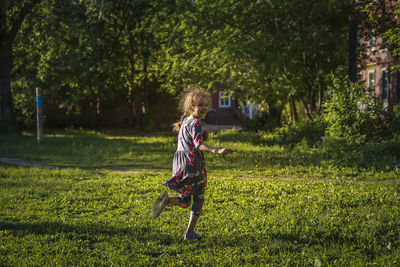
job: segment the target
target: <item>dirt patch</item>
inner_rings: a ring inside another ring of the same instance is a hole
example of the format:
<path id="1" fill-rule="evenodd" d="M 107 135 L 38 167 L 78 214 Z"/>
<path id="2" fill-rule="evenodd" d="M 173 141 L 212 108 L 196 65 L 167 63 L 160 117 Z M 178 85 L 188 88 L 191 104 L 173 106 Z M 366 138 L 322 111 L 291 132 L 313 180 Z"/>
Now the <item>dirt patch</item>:
<path id="1" fill-rule="evenodd" d="M 30 167 L 34 167 L 49 168 L 54 169 L 59 168 L 59 167 L 51 165 L 42 164 L 38 163 L 31 163 L 23 159 L 13 158 L 0 158 L 0 162 L 12 165 L 26 166 Z"/>
<path id="2" fill-rule="evenodd" d="M 122 174 L 136 174 L 141 173 L 144 171 L 136 170 L 128 170 L 130 171 L 126 170 L 114 170 L 111 172 Z"/>
<path id="3" fill-rule="evenodd" d="M 111 166 L 98 168 L 91 168 L 89 169 L 85 168 L 81 168 L 79 169 L 90 170 L 109 170 L 112 172 L 119 173 L 124 174 L 122 173 L 131 174 L 135 174 L 147 171 L 147 170 L 151 170 L 157 172 L 161 172 L 160 170 L 150 166 L 134 165 L 115 165 Z M 71 167 L 59 166 L 51 165 L 40 163 L 32 163 L 27 161 L 27 160 L 16 158 L 7 158 L 1 157 L 0 160 L 1 163 L 5 163 L 11 165 L 15 165 L 29 167 L 34 167 L 54 169 L 60 169 L 73 168 L 73 166 Z"/>

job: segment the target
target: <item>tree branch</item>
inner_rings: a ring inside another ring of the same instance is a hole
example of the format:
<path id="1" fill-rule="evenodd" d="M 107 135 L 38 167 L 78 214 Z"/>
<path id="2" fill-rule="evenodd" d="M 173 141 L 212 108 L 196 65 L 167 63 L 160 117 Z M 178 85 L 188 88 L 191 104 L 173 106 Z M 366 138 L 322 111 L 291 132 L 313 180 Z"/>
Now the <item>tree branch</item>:
<path id="1" fill-rule="evenodd" d="M 19 13 L 12 22 L 12 27 L 10 31 L 11 32 L 6 33 L 5 37 L 7 41 L 7 43 L 11 44 L 14 40 L 17 33 L 20 28 L 22 23 L 27 15 L 29 14 L 36 4 L 40 3 L 40 0 L 32 0 L 25 4 L 24 4 Z"/>
<path id="2" fill-rule="evenodd" d="M 0 4 L 0 42 L 3 42 L 5 37 L 6 31 L 6 6 L 5 1 L 1 1 Z"/>

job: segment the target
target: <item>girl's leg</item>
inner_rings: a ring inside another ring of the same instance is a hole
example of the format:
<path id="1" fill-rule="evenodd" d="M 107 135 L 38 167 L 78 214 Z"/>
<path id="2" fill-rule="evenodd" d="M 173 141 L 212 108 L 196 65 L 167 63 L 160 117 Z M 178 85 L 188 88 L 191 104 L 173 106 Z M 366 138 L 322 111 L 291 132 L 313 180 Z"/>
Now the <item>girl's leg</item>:
<path id="1" fill-rule="evenodd" d="M 196 224 L 202 210 L 202 208 L 204 200 L 204 196 L 202 195 L 193 195 L 193 203 L 191 212 L 188 225 L 187 232 L 195 231 L 194 230 Z"/>
<path id="2" fill-rule="evenodd" d="M 194 231 L 194 229 L 196 225 L 197 221 L 199 217 L 199 216 L 196 215 L 191 212 L 188 225 L 186 232 L 190 232 Z"/>
<path id="3" fill-rule="evenodd" d="M 187 197 L 169 197 L 167 203 L 167 205 L 176 205 L 180 207 L 185 208 L 189 207 L 191 203 L 191 197 L 189 196 Z"/>
<path id="4" fill-rule="evenodd" d="M 178 205 L 179 202 L 178 197 L 168 197 L 168 200 L 167 205 Z"/>
<path id="5" fill-rule="evenodd" d="M 189 220 L 188 227 L 185 233 L 184 240 L 190 240 L 201 239 L 202 237 L 195 232 L 194 229 L 199 218 L 203 203 L 204 197 L 203 199 L 203 195 L 194 195 L 193 198 L 193 204 Z"/>

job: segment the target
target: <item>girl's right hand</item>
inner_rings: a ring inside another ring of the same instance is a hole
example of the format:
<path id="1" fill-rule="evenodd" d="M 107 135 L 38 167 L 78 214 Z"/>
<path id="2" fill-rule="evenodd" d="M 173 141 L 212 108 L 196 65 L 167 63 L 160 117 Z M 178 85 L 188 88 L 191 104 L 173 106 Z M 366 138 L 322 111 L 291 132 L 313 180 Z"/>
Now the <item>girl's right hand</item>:
<path id="1" fill-rule="evenodd" d="M 227 148 L 220 148 L 222 149 L 217 149 L 216 154 L 224 155 L 229 153 L 233 152 L 231 149 Z"/>

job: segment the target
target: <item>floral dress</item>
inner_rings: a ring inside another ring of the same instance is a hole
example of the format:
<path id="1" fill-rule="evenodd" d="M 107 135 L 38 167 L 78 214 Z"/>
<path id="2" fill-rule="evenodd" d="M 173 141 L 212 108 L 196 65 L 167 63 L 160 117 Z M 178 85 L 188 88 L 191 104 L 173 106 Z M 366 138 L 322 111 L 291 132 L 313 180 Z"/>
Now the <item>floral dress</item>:
<path id="1" fill-rule="evenodd" d="M 199 120 L 195 118 L 190 119 L 185 119 L 179 131 L 177 151 L 174 156 L 173 162 L 172 177 L 165 182 L 164 185 L 180 194 L 180 197 L 188 197 L 194 195 L 202 195 L 206 186 L 207 178 L 204 156 L 203 152 L 198 149 L 198 148 L 203 141 L 203 137 L 201 131 L 201 124 Z"/>

